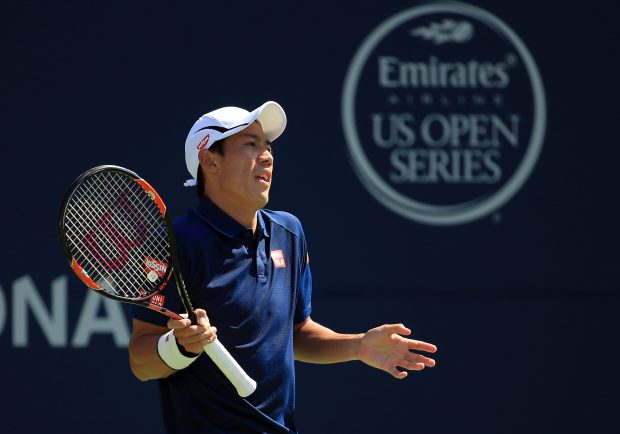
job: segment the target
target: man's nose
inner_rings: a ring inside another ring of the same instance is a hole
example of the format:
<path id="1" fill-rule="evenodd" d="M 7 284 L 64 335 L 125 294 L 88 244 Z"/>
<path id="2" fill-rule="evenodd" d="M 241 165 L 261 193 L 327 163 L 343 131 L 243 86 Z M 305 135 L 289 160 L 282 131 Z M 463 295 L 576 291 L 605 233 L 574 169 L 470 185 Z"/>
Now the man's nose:
<path id="1" fill-rule="evenodd" d="M 268 150 L 264 150 L 260 157 L 260 161 L 263 163 L 269 164 L 269 165 L 273 164 L 274 158 L 273 159 L 273 154 Z"/>

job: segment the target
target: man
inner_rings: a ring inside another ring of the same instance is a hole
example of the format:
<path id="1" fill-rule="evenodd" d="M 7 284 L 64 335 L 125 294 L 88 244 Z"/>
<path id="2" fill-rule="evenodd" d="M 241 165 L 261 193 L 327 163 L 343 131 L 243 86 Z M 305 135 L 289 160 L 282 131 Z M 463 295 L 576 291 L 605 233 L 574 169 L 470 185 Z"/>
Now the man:
<path id="1" fill-rule="evenodd" d="M 435 345 L 404 338 L 411 331 L 401 324 L 383 325 L 361 334 L 339 334 L 311 320 L 311 275 L 305 238 L 299 219 L 287 213 L 266 210 L 274 167 L 272 143 L 284 130 L 287 121 L 283 110 L 276 102 L 268 102 L 251 112 L 235 107 L 225 107 L 203 115 L 190 130 L 185 147 L 186 163 L 192 178 L 185 185 L 197 185 L 200 204 L 175 222 L 179 266 L 196 310 L 197 324 L 191 324 L 189 319 L 172 320 L 145 309 L 135 309 L 129 352 L 132 372 L 141 380 L 159 379 L 164 423 L 168 433 L 296 433 L 294 417 L 295 387 L 294 360 L 316 363 L 330 363 L 359 360 L 401 379 L 407 376 L 407 370 L 421 370 L 435 365 L 435 360 L 409 350 L 436 352 Z M 245 399 L 238 396 L 232 386 L 202 350 L 203 346 L 218 338 L 243 368 L 258 384 L 256 391 Z M 167 309 L 182 311 L 182 306 L 175 291 L 167 288 L 165 293 Z M 218 328 L 211 326 L 211 317 Z"/>

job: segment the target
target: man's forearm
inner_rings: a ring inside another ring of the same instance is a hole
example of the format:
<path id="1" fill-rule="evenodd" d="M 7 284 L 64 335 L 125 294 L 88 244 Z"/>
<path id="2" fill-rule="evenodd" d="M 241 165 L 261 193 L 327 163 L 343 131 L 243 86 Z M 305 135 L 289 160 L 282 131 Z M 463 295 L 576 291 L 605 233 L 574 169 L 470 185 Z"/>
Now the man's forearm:
<path id="1" fill-rule="evenodd" d="M 157 352 L 157 346 L 160 335 L 145 335 L 132 339 L 129 348 L 130 362 L 130 367 L 134 375 L 142 381 L 168 377 L 176 371 L 167 366 L 161 359 Z"/>
<path id="2" fill-rule="evenodd" d="M 130 367 L 133 374 L 139 379 L 143 381 L 160 378 L 164 378 L 176 372 L 163 362 L 158 353 L 157 347 L 160 336 L 169 330 L 165 327 L 159 326 L 134 319 L 132 323 L 132 335 L 128 346 Z"/>
<path id="3" fill-rule="evenodd" d="M 295 331 L 294 340 L 294 345 L 295 359 L 301 361 L 322 364 L 334 363 L 358 360 L 358 355 L 359 343 L 364 334 L 345 334 L 337 333 L 309 319 Z"/>

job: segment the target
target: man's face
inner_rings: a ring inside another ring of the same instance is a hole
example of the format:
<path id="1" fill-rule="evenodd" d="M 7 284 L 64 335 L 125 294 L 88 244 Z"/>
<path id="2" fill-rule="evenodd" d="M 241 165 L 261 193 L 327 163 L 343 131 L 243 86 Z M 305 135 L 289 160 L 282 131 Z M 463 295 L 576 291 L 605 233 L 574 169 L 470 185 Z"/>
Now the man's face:
<path id="1" fill-rule="evenodd" d="M 213 154 L 219 171 L 218 184 L 226 199 L 232 201 L 238 206 L 257 210 L 265 206 L 268 201 L 272 177 L 273 161 L 273 156 L 271 152 L 271 144 L 267 139 L 259 122 L 255 122 L 244 130 L 226 138 L 223 155 Z"/>

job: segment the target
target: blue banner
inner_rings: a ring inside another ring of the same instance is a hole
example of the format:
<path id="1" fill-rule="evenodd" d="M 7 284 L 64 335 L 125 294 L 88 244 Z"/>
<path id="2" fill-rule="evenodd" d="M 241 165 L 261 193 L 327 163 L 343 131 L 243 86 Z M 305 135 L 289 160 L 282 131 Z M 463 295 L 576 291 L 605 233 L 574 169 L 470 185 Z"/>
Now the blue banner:
<path id="1" fill-rule="evenodd" d="M 186 134 L 199 115 L 228 104 L 252 110 L 269 99 L 280 103 L 288 115 L 287 129 L 274 144 L 275 166 L 269 209 L 290 211 L 301 219 L 308 242 L 314 282 L 313 319 L 342 332 L 359 332 L 383 323 L 405 322 L 416 338 L 438 344 L 438 366 L 399 382 L 358 363 L 329 366 L 298 365 L 298 426 L 301 433 L 417 432 L 422 433 L 620 432 L 617 366 L 620 295 L 616 189 L 618 71 L 616 5 L 543 4 L 529 0 L 515 4 L 481 2 L 272 3 L 154 2 L 139 4 L 18 2 L 5 6 L 1 163 L 3 248 L 0 252 L 0 344 L 6 396 L 1 430 L 8 433 L 163 432 L 156 382 L 141 383 L 130 374 L 126 349 L 132 328 L 127 306 L 95 295 L 73 275 L 61 251 L 56 231 L 59 204 L 72 181 L 88 168 L 111 163 L 134 170 L 154 185 L 176 217 L 195 205 L 195 191 L 182 185 L 188 177 L 183 150 Z"/>

